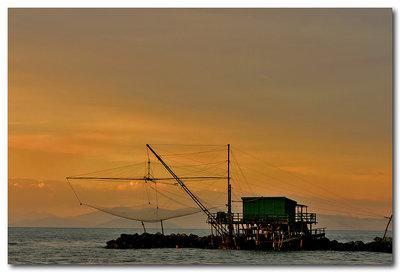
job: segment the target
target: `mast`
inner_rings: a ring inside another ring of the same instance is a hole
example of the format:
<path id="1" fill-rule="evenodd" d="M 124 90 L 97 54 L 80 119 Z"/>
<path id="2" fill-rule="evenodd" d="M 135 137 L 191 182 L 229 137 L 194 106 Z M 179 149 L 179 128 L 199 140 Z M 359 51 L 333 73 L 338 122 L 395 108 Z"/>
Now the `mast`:
<path id="1" fill-rule="evenodd" d="M 390 217 L 386 217 L 384 218 L 388 219 L 388 223 L 387 223 L 383 237 L 384 240 L 386 237 L 388 228 L 392 219 L 392 214 Z"/>
<path id="2" fill-rule="evenodd" d="M 141 221 L 141 222 L 143 229 L 144 233 L 146 233 L 146 229 L 143 221 Z"/>
<path id="3" fill-rule="evenodd" d="M 162 233 L 164 235 L 163 221 L 164 220 L 160 220 Z"/>
<path id="4" fill-rule="evenodd" d="M 230 172 L 230 144 L 228 144 L 227 147 L 227 203 L 228 223 L 229 223 L 228 226 L 229 236 L 231 239 L 233 235 L 232 208 L 231 187 L 230 179 L 231 181 Z"/>

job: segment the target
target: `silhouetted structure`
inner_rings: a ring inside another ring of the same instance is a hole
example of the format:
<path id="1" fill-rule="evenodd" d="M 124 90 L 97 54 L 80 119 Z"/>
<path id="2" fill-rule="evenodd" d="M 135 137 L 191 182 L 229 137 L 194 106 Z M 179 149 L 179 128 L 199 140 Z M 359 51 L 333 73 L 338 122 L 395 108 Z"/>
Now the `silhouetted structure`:
<path id="1" fill-rule="evenodd" d="M 293 200 L 283 197 L 242 197 L 243 209 L 243 213 L 232 213 L 218 212 L 213 214 L 219 224 L 226 225 L 232 224 L 234 227 L 233 242 L 230 247 L 236 247 L 242 244 L 242 240 L 255 243 L 255 247 L 276 249 L 280 249 L 287 244 L 301 248 L 303 247 L 304 240 L 317 239 L 325 236 L 325 228 L 312 228 L 317 222 L 315 213 L 308 213 L 306 205 L 302 205 Z M 209 219 L 208 221 L 211 225 L 211 230 L 213 234 L 213 225 Z"/>

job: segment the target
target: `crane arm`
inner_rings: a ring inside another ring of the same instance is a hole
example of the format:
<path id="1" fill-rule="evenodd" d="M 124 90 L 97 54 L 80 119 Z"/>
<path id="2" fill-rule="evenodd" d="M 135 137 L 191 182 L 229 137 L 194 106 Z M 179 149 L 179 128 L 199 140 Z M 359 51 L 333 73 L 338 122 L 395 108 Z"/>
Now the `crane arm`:
<path id="1" fill-rule="evenodd" d="M 146 144 L 147 147 L 154 155 L 177 182 L 183 189 L 209 218 L 217 231 L 220 235 L 228 235 L 228 231 L 222 224 L 218 223 L 216 218 L 215 217 L 202 203 L 197 197 L 198 196 L 194 195 L 184 183 L 175 173 L 164 161 L 154 150 L 149 144 Z"/>

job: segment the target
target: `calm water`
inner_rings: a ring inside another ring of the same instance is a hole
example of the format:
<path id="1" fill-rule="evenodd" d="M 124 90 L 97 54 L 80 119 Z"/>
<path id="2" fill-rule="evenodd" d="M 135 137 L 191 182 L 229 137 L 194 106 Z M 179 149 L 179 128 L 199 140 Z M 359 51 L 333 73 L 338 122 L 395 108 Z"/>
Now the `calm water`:
<path id="1" fill-rule="evenodd" d="M 133 233 L 137 230 L 129 229 L 86 229 L 38 228 L 9 228 L 9 236 L 8 255 L 10 264 L 256 264 L 260 265 L 265 264 L 281 265 L 294 264 L 387 264 L 392 264 L 392 254 L 384 253 L 362 252 L 305 251 L 291 252 L 267 252 L 247 251 L 191 249 L 187 248 L 179 249 L 146 249 L 112 250 L 104 248 L 106 241 L 117 238 L 122 233 Z M 327 233 L 328 238 L 343 241 L 359 240 L 369 242 L 376 236 L 381 236 L 382 232 L 356 231 L 331 231 Z M 194 233 L 200 235 L 207 235 L 208 231 L 198 230 L 167 231 L 167 233 Z"/>

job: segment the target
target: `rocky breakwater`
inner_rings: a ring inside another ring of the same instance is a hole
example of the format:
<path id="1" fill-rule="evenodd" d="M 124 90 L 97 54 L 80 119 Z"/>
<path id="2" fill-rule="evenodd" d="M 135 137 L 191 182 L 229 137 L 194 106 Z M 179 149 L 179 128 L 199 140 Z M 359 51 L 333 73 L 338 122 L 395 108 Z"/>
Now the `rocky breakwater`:
<path id="1" fill-rule="evenodd" d="M 339 242 L 335 240 L 330 240 L 326 237 L 315 239 L 305 238 L 303 239 L 302 248 L 297 247 L 294 249 L 315 250 L 321 250 L 344 251 L 362 251 L 379 252 L 392 253 L 392 238 L 387 238 L 383 239 L 378 237 L 374 238 L 373 241 L 365 243 L 361 241 Z M 284 244 L 282 248 L 284 250 L 291 250 L 290 246 Z"/>
<path id="2" fill-rule="evenodd" d="M 106 248 L 113 249 L 137 249 L 160 248 L 193 248 L 212 249 L 227 248 L 220 238 L 215 236 L 206 236 L 200 237 L 193 234 L 188 235 L 184 234 L 176 234 L 164 235 L 160 233 L 152 234 L 147 233 L 139 234 L 123 234 L 118 238 L 107 242 Z M 280 250 L 322 250 L 345 251 L 362 251 L 381 252 L 392 253 L 392 239 L 388 238 L 384 239 L 377 237 L 372 241 L 367 243 L 360 241 L 354 241 L 342 243 L 335 240 L 330 240 L 327 238 L 317 238 L 319 239 L 303 238 L 302 243 L 284 243 Z M 273 248 L 267 243 L 257 245 L 253 240 L 239 239 L 236 240 L 236 248 L 248 250 L 267 250 Z"/>
<path id="3" fill-rule="evenodd" d="M 387 238 L 383 239 L 379 237 L 375 237 L 373 241 L 365 243 L 361 241 L 354 241 L 342 243 L 335 240 L 330 241 L 326 238 L 318 242 L 312 241 L 309 249 L 324 249 L 338 251 L 360 251 L 381 252 L 392 253 L 392 238 Z"/>
<path id="4" fill-rule="evenodd" d="M 219 247 L 219 245 L 217 237 L 209 236 L 200 237 L 196 235 L 192 234 L 188 235 L 184 234 L 176 234 L 164 235 L 160 233 L 152 234 L 147 233 L 139 234 L 123 234 L 118 238 L 107 242 L 106 248 L 115 249 L 130 249 L 163 248 L 196 248 L 211 249 L 215 249 Z"/>

